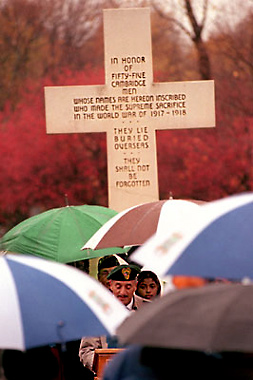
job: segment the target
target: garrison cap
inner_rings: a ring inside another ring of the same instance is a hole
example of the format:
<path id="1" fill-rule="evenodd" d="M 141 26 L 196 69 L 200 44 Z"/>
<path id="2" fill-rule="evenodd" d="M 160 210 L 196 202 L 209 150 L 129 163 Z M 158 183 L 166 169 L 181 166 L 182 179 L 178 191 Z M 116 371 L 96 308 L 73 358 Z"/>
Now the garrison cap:
<path id="1" fill-rule="evenodd" d="M 108 274 L 107 279 L 119 281 L 130 281 L 135 280 L 137 276 L 140 271 L 140 268 L 136 265 L 131 264 L 129 265 L 120 265 L 113 269 L 109 275 Z"/>

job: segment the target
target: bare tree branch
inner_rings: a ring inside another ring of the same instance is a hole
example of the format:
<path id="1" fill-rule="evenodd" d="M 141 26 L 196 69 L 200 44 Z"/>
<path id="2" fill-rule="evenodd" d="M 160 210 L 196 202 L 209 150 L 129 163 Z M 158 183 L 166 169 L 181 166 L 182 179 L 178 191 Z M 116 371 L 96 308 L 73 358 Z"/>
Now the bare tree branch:
<path id="1" fill-rule="evenodd" d="M 157 3 L 153 2 L 153 7 L 160 16 L 173 23 L 177 26 L 191 39 L 194 44 L 198 54 L 199 72 L 202 79 L 206 80 L 211 78 L 211 68 L 209 56 L 204 42 L 202 36 L 204 28 L 206 24 L 208 5 L 209 0 L 204 0 L 203 7 L 203 13 L 202 22 L 199 24 L 195 15 L 191 0 L 184 0 L 184 5 L 185 13 L 191 25 L 192 31 L 188 30 L 186 26 L 180 21 L 176 18 L 167 13 L 158 6 Z"/>

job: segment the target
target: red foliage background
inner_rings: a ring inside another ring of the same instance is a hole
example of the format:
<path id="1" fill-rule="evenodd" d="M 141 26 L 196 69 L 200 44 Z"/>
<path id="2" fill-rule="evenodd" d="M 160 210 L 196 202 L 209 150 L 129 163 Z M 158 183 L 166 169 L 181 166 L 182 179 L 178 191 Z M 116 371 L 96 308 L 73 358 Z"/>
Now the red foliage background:
<path id="1" fill-rule="evenodd" d="M 1 131 L 0 147 L 1 151 L 2 182 L 1 191 L 2 199 L 0 209 L 0 214 L 3 220 L 10 217 L 18 212 L 21 219 L 26 215 L 43 209 L 64 206 L 66 193 L 71 204 L 81 204 L 85 203 L 107 205 L 106 160 L 106 142 L 105 135 L 101 133 L 89 134 L 46 135 L 43 85 L 53 85 L 52 80 L 46 79 L 40 83 L 31 83 L 26 86 L 19 103 L 14 112 L 8 104 L 0 115 Z M 103 71 L 95 72 L 88 68 L 84 73 L 78 73 L 64 72 L 55 84 L 67 85 L 74 84 L 100 84 L 103 76 Z"/>
<path id="2" fill-rule="evenodd" d="M 91 68 L 87 68 L 82 72 L 72 72 L 67 70 L 54 82 L 49 77 L 35 84 L 28 82 L 18 105 L 14 111 L 7 105 L 1 115 L 1 138 L 0 142 L 2 175 L 0 214 L 3 222 L 13 223 L 12 217 L 16 220 L 45 209 L 64 206 L 66 193 L 71 204 L 96 204 L 107 205 L 107 188 L 106 143 L 105 134 L 99 133 L 89 134 L 47 135 L 45 127 L 44 96 L 43 89 L 45 85 L 101 84 L 105 81 L 103 69 L 95 71 Z M 229 107 L 224 108 L 224 104 L 219 101 L 216 105 L 217 119 L 217 127 L 213 129 L 202 129 L 157 131 L 158 163 L 160 198 L 168 198 L 171 192 L 175 198 L 192 198 L 206 200 L 212 200 L 231 194 L 251 190 L 253 177 L 252 168 L 252 118 L 228 114 Z"/>

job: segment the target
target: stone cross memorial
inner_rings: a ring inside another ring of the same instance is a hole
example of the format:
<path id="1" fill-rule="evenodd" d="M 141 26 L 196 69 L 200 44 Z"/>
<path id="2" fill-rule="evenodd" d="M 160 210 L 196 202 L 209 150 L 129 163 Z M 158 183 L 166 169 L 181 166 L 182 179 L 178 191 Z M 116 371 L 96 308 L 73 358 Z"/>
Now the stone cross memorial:
<path id="1" fill-rule="evenodd" d="M 119 211 L 137 204 L 159 200 L 155 130 L 167 129 L 215 127 L 214 81 L 197 81 L 162 83 L 153 83 L 153 75 L 151 41 L 150 12 L 148 8 L 127 9 L 104 9 L 105 85 L 83 86 L 45 87 L 45 101 L 47 133 L 69 133 L 106 132 L 107 137 L 108 175 L 108 187 L 109 207 Z"/>

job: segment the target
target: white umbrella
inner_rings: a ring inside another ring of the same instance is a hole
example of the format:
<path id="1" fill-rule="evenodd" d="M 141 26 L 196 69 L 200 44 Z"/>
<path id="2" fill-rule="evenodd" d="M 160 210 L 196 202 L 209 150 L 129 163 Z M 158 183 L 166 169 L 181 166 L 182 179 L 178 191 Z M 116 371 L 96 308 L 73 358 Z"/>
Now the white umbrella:
<path id="1" fill-rule="evenodd" d="M 112 247 L 137 246 L 142 244 L 155 233 L 159 236 L 162 235 L 173 227 L 177 221 L 193 215 L 203 202 L 199 201 L 189 200 L 170 199 L 172 200 L 163 200 L 136 205 L 119 213 L 107 222 L 90 238 L 82 248 L 83 249 L 94 249 L 94 250 Z"/>
<path id="2" fill-rule="evenodd" d="M 233 280 L 241 280 L 248 277 L 253 280 L 253 235 L 252 231 L 253 221 L 253 193 L 245 193 L 224 198 L 220 200 L 214 201 L 200 207 L 195 214 L 190 218 L 186 218 L 181 224 L 176 226 L 161 237 L 152 237 L 141 247 L 133 253 L 132 259 L 142 265 L 152 267 L 154 271 L 161 276 L 170 275 L 176 275 L 197 276 L 207 278 L 223 278 Z"/>

